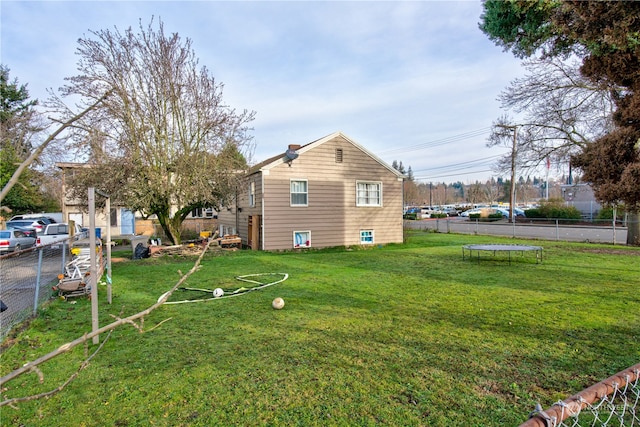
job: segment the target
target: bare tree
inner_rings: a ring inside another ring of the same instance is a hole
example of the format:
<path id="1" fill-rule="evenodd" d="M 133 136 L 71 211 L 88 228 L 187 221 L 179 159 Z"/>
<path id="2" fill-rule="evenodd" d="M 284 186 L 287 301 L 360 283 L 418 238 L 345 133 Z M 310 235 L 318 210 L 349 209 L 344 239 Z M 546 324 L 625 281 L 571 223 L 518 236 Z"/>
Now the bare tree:
<path id="1" fill-rule="evenodd" d="M 485 196 L 484 201 L 491 204 L 497 202 L 503 195 L 503 186 L 500 182 L 496 182 L 493 178 L 486 183 L 484 190 Z"/>
<path id="2" fill-rule="evenodd" d="M 484 201 L 485 197 L 485 193 L 480 182 L 476 181 L 476 182 L 470 185 L 467 191 L 467 201 L 472 204 L 476 204 Z"/>
<path id="3" fill-rule="evenodd" d="M 62 89 L 64 94 L 90 100 L 100 91 L 111 90 L 114 94 L 101 107 L 88 116 L 76 140 L 90 148 L 87 154 L 93 167 L 80 174 L 73 184 L 75 196 L 83 197 L 88 184 L 108 191 L 117 202 L 144 215 L 155 214 L 168 237 L 173 243 L 179 243 L 181 223 L 194 208 L 206 206 L 216 207 L 230 197 L 239 171 L 246 167 L 245 153 L 249 153 L 252 143 L 247 124 L 253 120 L 255 113 L 247 111 L 237 112 L 225 104 L 222 97 L 223 85 L 215 81 L 206 67 L 199 67 L 189 39 L 183 40 L 176 34 L 166 35 L 161 20 L 155 30 L 153 19 L 146 29 L 140 24 L 138 34 L 130 28 L 123 33 L 116 29 L 91 32 L 94 39 L 80 38 L 77 53 L 81 58 L 78 64 L 79 75 L 68 79 L 69 84 Z"/>
<path id="4" fill-rule="evenodd" d="M 404 201 L 406 205 L 417 205 L 421 204 L 421 200 L 418 187 L 416 183 L 408 180 L 403 182 L 404 194 Z"/>
<path id="5" fill-rule="evenodd" d="M 605 83 L 595 84 L 580 73 L 581 61 L 575 58 L 545 57 L 540 59 L 529 59 L 523 63 L 527 73 L 525 77 L 514 80 L 499 96 L 502 108 L 513 113 L 518 119 L 503 116 L 494 123 L 494 129 L 489 138 L 488 146 L 511 145 L 512 131 L 504 128 L 518 126 L 517 145 L 517 168 L 521 171 L 535 169 L 549 158 L 555 163 L 568 162 L 571 155 L 577 153 L 589 143 L 610 132 L 613 126 L 612 116 L 614 111 L 613 88 Z M 503 172 L 511 168 L 510 152 L 497 163 L 497 170 Z"/>

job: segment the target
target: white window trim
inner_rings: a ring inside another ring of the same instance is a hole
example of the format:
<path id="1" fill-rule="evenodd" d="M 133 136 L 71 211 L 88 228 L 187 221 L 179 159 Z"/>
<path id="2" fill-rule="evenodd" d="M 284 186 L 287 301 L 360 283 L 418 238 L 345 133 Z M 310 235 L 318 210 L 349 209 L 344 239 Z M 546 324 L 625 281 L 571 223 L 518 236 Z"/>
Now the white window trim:
<path id="1" fill-rule="evenodd" d="M 311 246 L 311 231 L 309 230 L 295 230 L 297 231 L 293 231 L 293 247 L 296 248 L 310 248 Z M 308 240 L 302 244 L 297 244 L 296 241 L 296 234 L 300 234 L 303 233 L 307 233 L 308 235 Z"/>
<path id="2" fill-rule="evenodd" d="M 290 195 L 289 199 L 290 203 L 290 207 L 308 207 L 309 199 L 309 189 L 308 180 L 306 179 L 290 179 L 290 187 L 289 185 Z M 291 190 L 291 183 L 293 182 L 305 182 L 306 184 L 306 203 L 304 204 L 293 204 L 292 201 L 292 195 L 295 194 L 304 194 L 302 193 L 292 193 Z"/>
<path id="3" fill-rule="evenodd" d="M 251 181 L 249 187 L 249 206 L 251 207 L 255 207 L 255 181 Z"/>
<path id="4" fill-rule="evenodd" d="M 372 229 L 361 229 L 360 232 L 360 244 L 365 245 L 373 245 L 375 242 L 375 231 Z M 370 232 L 371 234 L 371 241 L 364 241 L 363 238 L 363 232 Z"/>
<path id="5" fill-rule="evenodd" d="M 383 186 L 381 181 L 356 181 L 355 195 L 356 199 L 356 207 L 383 207 Z M 363 204 L 359 203 L 358 186 L 361 184 L 374 184 L 379 186 L 379 204 Z"/>

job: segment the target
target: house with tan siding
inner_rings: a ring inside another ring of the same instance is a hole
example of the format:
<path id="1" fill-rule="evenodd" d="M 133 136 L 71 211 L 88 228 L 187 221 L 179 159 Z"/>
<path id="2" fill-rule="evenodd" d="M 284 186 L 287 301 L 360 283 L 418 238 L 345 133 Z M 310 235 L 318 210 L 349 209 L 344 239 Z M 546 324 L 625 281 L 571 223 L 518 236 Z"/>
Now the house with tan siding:
<path id="1" fill-rule="evenodd" d="M 237 191 L 235 201 L 219 210 L 218 219 L 221 236 L 236 234 L 241 238 L 243 245 L 252 249 L 275 250 L 398 243 L 403 241 L 403 181 L 405 176 L 381 160 L 341 132 L 337 132 L 305 145 L 290 145 L 287 151 L 252 167 L 248 172 Z"/>

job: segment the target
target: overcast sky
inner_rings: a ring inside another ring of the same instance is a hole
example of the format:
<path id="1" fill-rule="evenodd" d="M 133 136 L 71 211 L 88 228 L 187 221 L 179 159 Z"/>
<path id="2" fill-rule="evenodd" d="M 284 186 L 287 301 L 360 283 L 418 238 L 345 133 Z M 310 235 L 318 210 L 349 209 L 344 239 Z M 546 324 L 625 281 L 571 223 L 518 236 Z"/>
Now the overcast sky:
<path id="1" fill-rule="evenodd" d="M 255 147 L 254 163 L 285 151 L 288 144 L 305 144 L 339 130 L 390 164 L 394 159 L 412 168 L 416 181 L 469 183 L 500 175 L 492 170 L 492 164 L 506 149 L 485 147 L 490 125 L 502 113 L 496 98 L 511 80 L 523 74 L 519 61 L 489 41 L 477 27 L 482 10 L 481 1 L 316 1 L 48 1 L 2 0 L 1 5 L 1 61 L 20 82 L 27 85 L 32 98 L 45 99 L 47 88 L 58 89 L 66 77 L 77 75 L 77 39 L 91 37 L 89 30 L 138 28 L 140 19 L 146 27 L 153 16 L 164 21 L 165 31 L 191 39 L 196 56 L 224 86 L 224 99 L 231 107 L 256 111 L 256 119 L 252 124 Z"/>

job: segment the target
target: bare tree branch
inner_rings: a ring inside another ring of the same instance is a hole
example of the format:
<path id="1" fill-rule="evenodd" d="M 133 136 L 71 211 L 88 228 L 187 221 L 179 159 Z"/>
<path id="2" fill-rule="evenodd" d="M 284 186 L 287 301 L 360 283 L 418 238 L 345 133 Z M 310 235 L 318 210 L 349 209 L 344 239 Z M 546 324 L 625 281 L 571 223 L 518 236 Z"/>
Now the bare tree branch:
<path id="1" fill-rule="evenodd" d="M 0 192 L 0 202 L 2 201 L 17 182 L 23 171 L 27 168 L 38 158 L 51 142 L 55 140 L 61 133 L 75 122 L 79 120 L 105 100 L 111 93 L 107 92 L 95 102 L 84 110 L 63 123 L 53 133 L 48 136 L 46 140 L 35 149 L 31 153 L 20 165 L 15 171 L 10 179 Z"/>
<path id="2" fill-rule="evenodd" d="M 494 130 L 488 140 L 487 146 L 508 145 L 510 136 L 500 127 L 518 124 L 518 168 L 522 170 L 536 169 L 548 158 L 552 158 L 556 163 L 568 161 L 571 155 L 578 152 L 589 143 L 604 135 L 611 130 L 613 125 L 614 95 L 618 89 L 604 83 L 596 85 L 580 73 L 580 62 L 576 58 L 547 58 L 526 60 L 523 64 L 527 71 L 527 76 L 515 79 L 498 97 L 504 109 L 513 113 L 516 117 L 503 116 L 494 123 Z M 504 164 L 510 164 L 510 159 L 500 159 L 496 167 L 502 171 Z"/>

